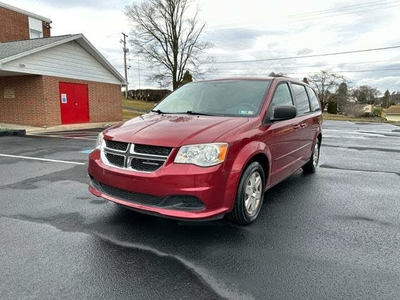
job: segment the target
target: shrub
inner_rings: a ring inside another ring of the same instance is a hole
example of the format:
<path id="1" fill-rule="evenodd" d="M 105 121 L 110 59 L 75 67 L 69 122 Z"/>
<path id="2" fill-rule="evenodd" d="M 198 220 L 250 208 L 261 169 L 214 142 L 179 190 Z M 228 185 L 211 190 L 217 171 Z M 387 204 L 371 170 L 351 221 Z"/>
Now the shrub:
<path id="1" fill-rule="evenodd" d="M 383 109 L 382 107 L 376 107 L 378 108 L 374 108 L 373 114 L 375 115 L 373 116 L 380 117 L 382 116 Z"/>
<path id="2" fill-rule="evenodd" d="M 328 105 L 328 110 L 327 108 L 328 113 L 333 114 L 337 114 L 338 110 L 338 107 L 337 102 L 329 102 Z"/>
<path id="3" fill-rule="evenodd" d="M 352 103 L 347 103 L 347 104 L 343 106 L 343 111 L 345 115 L 352 117 L 361 117 L 365 115 L 365 113 L 363 110 L 364 105 L 360 104 Z M 369 117 L 369 114 L 368 115 Z"/>

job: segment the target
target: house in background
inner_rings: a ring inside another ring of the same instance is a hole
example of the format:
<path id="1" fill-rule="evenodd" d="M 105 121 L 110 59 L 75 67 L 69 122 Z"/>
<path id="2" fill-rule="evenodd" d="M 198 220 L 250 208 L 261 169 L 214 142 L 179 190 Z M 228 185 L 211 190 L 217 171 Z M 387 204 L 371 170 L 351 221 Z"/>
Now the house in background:
<path id="1" fill-rule="evenodd" d="M 125 79 L 96 49 L 82 34 L 69 35 L 50 37 L 50 20 L 0 2 L 0 123 L 8 123 L 46 127 L 55 125 L 94 122 L 109 122 L 122 120 L 121 86 L 126 84 Z"/>
<path id="2" fill-rule="evenodd" d="M 363 112 L 367 114 L 372 114 L 374 110 L 374 106 L 372 105 L 367 105 L 363 107 Z"/>
<path id="3" fill-rule="evenodd" d="M 388 121 L 393 121 L 400 122 L 400 106 L 392 105 L 385 111 L 385 116 Z"/>
<path id="4" fill-rule="evenodd" d="M 19 40 L 24 40 L 34 38 L 50 37 L 51 35 L 50 31 L 51 27 L 50 25 L 52 22 L 51 20 L 4 3 L 0 2 L 0 42 L 3 42 Z"/>

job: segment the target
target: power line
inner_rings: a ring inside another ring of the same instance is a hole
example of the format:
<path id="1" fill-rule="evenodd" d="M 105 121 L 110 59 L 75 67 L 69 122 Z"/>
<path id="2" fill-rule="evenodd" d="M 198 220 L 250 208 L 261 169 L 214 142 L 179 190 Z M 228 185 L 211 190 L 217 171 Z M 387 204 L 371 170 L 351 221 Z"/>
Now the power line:
<path id="1" fill-rule="evenodd" d="M 350 54 L 367 52 L 378 51 L 393 49 L 400 48 L 400 45 L 396 45 L 398 46 L 393 46 L 377 48 L 373 48 L 357 50 L 349 51 L 337 52 L 320 54 L 310 55 L 295 56 L 287 57 L 274 58 L 258 59 L 250 60 L 228 61 L 221 61 L 206 63 L 209 64 L 219 64 L 240 63 L 258 62 L 271 61 L 278 61 L 280 60 L 299 59 L 317 57 L 322 57 L 339 55 Z"/>
<path id="2" fill-rule="evenodd" d="M 324 11 L 316 12 L 306 13 L 302 16 L 296 17 L 294 19 L 308 20 L 307 19 L 309 15 L 312 20 L 312 18 L 316 18 L 319 16 L 324 16 L 339 13 L 338 16 L 356 12 L 358 13 L 360 12 L 381 9 L 385 9 L 391 7 L 393 7 L 388 5 L 399 3 L 399 1 L 395 0 L 397 1 L 386 2 L 382 3 L 382 1 L 378 1 L 378 3 L 375 3 L 371 2 L 371 4 L 367 3 L 360 4 L 351 6 L 347 6 L 336 9 L 329 9 Z M 381 6 L 377 8 L 373 6 Z M 340 12 L 344 12 L 343 14 Z"/>
<path id="3" fill-rule="evenodd" d="M 392 5 L 400 2 L 400 1 L 396 0 L 396 1 L 385 2 L 379 1 L 375 1 L 354 5 L 341 7 L 336 9 L 330 9 L 300 14 L 296 15 L 292 15 L 284 16 L 283 19 L 284 21 L 292 23 L 318 19 L 325 18 L 337 17 L 356 13 L 358 14 L 362 12 L 374 11 L 378 10 L 391 8 L 400 6 L 400 5 Z M 251 27 L 256 25 L 263 20 L 259 20 L 246 25 L 245 26 L 235 27 L 235 25 L 241 25 L 241 23 L 230 23 L 222 24 L 218 26 L 214 26 L 213 29 L 206 29 L 207 32 L 213 31 L 220 28 L 244 28 Z M 379 7 L 371 7 L 373 6 L 381 6 Z M 352 6 L 354 8 L 348 8 Z M 344 11 L 344 13 L 340 13 L 340 12 Z M 340 14 L 334 14 L 338 13 Z M 310 17 L 307 16 L 310 15 Z"/>
<path id="4" fill-rule="evenodd" d="M 396 71 L 400 70 L 400 68 L 390 68 L 386 69 L 375 69 L 357 70 L 347 70 L 335 71 L 332 73 L 358 73 L 373 72 L 390 71 Z M 291 74 L 305 74 L 303 73 L 288 73 Z"/>
<path id="5" fill-rule="evenodd" d="M 287 66 L 283 65 L 279 66 L 269 65 L 271 66 L 267 66 L 271 68 L 292 69 L 297 69 L 305 67 L 314 68 L 328 68 L 339 67 L 339 65 L 344 66 L 352 65 L 369 64 L 374 64 L 388 62 L 400 62 L 400 60 L 382 60 L 378 61 L 373 61 L 353 62 L 348 63 L 328 64 L 322 64 L 322 63 L 318 65 L 304 64 L 287 65 Z M 218 71 L 230 71 L 233 69 L 231 68 L 224 69 L 219 68 L 218 67 Z M 261 67 L 252 68 L 252 70 L 265 69 L 266 67 L 264 66 L 259 66 Z"/>
<path id="6" fill-rule="evenodd" d="M 388 6 L 377 8 L 372 8 L 361 10 L 354 11 L 342 13 L 340 14 L 333 14 L 325 16 L 319 16 L 302 19 L 294 20 L 288 22 L 300 22 L 304 21 L 313 20 L 324 18 L 324 19 L 329 18 L 342 16 L 347 15 L 351 15 L 357 13 L 357 14 L 363 12 L 374 11 L 382 9 L 386 9 L 390 8 L 399 7 L 400 5 L 400 4 L 396 5 Z"/>
<path id="7" fill-rule="evenodd" d="M 384 69 L 375 69 L 355 70 L 349 70 L 333 71 L 333 73 L 358 73 L 371 72 L 392 71 L 396 71 L 400 70 L 400 68 L 388 68 Z M 246 76 L 244 75 L 253 76 L 268 76 L 268 74 L 262 73 L 220 73 L 216 72 L 218 73 L 210 73 L 209 75 L 213 76 L 213 75 L 234 76 Z M 287 73 L 284 75 L 298 75 L 312 73 L 309 71 L 305 71 L 305 72 Z"/>
<path id="8" fill-rule="evenodd" d="M 287 15 L 287 17 L 292 18 L 290 17 L 305 16 L 310 15 L 323 13 L 333 11 L 339 11 L 347 9 L 352 9 L 361 7 L 366 6 L 374 5 L 378 4 L 382 4 L 382 0 L 377 0 L 379 1 L 372 1 L 364 3 L 351 5 L 343 6 L 335 9 L 335 8 L 330 9 L 320 10 L 302 13 L 299 14 Z"/>

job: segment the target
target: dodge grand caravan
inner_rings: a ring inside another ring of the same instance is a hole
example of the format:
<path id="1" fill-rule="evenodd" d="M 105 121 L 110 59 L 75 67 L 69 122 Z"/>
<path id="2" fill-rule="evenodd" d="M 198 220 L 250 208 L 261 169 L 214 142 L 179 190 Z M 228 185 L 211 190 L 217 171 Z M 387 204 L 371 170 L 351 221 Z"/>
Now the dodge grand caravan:
<path id="1" fill-rule="evenodd" d="M 149 112 L 108 129 L 99 134 L 94 151 L 90 154 L 88 170 L 91 180 L 89 189 L 93 194 L 134 210 L 155 215 L 188 220 L 205 220 L 226 217 L 231 221 L 241 224 L 249 224 L 257 218 L 267 190 L 300 169 L 307 173 L 314 173 L 318 163 L 322 134 L 322 118 L 319 100 L 311 87 L 304 83 L 283 77 L 259 79 L 230 79 L 194 82 L 185 85 L 168 96 Z"/>

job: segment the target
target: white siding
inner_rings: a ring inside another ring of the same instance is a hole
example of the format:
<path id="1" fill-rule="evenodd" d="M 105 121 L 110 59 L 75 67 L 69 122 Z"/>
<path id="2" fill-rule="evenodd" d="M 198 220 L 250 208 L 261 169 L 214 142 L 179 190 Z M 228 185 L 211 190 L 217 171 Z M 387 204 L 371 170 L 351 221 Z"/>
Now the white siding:
<path id="1" fill-rule="evenodd" d="M 61 45 L 8 62 L 3 64 L 2 70 L 33 74 L 68 78 L 118 84 L 122 84 L 119 80 L 76 42 L 72 41 Z"/>
<path id="2" fill-rule="evenodd" d="M 386 116 L 386 120 L 391 121 L 393 121 L 400 122 L 400 115 L 396 115 L 392 114 L 391 116 L 391 114 L 387 114 Z"/>

